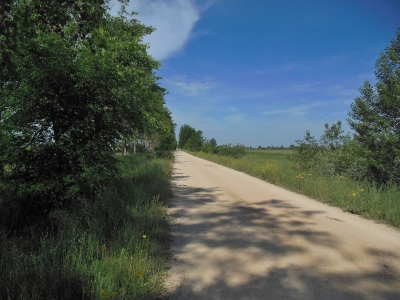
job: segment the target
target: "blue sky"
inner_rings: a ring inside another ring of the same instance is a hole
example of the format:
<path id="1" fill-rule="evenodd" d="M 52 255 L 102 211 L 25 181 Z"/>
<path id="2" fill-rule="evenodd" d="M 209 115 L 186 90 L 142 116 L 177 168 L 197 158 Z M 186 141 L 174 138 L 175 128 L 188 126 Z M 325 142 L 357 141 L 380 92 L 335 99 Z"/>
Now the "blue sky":
<path id="1" fill-rule="evenodd" d="M 170 92 L 166 97 L 167 104 L 177 125 L 177 135 L 182 125 L 187 124 L 203 132 L 203 137 L 216 139 L 218 144 L 239 143 L 249 146 L 287 146 L 304 137 L 306 129 L 317 138 L 322 135 L 325 123 L 333 124 L 341 119 L 345 132 L 350 132 L 346 119 L 353 99 L 359 95 L 359 87 L 367 80 L 375 82 L 375 61 L 396 35 L 400 22 L 400 0 L 200 0 L 133 0 L 127 8 L 138 12 L 137 18 L 144 24 L 155 27 L 156 31 L 143 40 L 150 45 L 149 53 L 163 63 L 157 74 L 162 77 L 160 84 Z M 115 4 L 113 12 L 119 8 Z"/>

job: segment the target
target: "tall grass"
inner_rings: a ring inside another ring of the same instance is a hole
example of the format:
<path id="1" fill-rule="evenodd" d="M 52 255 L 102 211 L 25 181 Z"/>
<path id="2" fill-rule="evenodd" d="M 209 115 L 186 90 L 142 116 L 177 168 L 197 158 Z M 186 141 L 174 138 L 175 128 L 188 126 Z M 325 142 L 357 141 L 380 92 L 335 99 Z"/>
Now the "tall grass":
<path id="1" fill-rule="evenodd" d="M 365 182 L 358 182 L 345 177 L 336 175 L 332 176 L 328 176 L 311 170 L 302 169 L 290 159 L 291 155 L 283 151 L 277 152 L 256 150 L 258 151 L 247 151 L 245 156 L 237 159 L 208 153 L 198 152 L 190 153 L 201 158 L 220 164 L 262 179 L 266 181 L 288 189 L 298 193 L 306 195 L 328 204 L 340 207 L 344 210 L 353 213 L 362 215 L 391 225 L 400 228 L 400 188 L 395 185 L 389 185 L 381 187 Z"/>
<path id="2" fill-rule="evenodd" d="M 65 211 L 56 211 L 51 213 L 45 225 L 39 222 L 19 233 L 7 232 L 5 228 L 0 228 L 0 299 L 153 299 L 160 295 L 163 289 L 162 285 L 170 240 L 165 201 L 171 196 L 170 183 L 171 161 L 163 159 L 149 159 L 144 156 L 119 157 L 119 166 L 123 176 L 115 185 L 111 187 L 98 199 L 81 201 L 78 207 Z"/>

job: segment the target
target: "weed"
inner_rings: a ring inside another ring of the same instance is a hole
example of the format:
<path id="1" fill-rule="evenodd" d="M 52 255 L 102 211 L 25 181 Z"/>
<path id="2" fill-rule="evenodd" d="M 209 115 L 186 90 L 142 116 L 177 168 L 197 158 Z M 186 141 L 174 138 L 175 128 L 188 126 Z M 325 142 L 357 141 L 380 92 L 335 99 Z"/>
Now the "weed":
<path id="1" fill-rule="evenodd" d="M 349 212 L 362 215 L 366 217 L 372 218 L 400 228 L 400 187 L 393 185 L 387 185 L 383 188 L 365 181 L 357 181 L 342 175 L 337 175 L 333 172 L 328 172 L 325 170 L 319 171 L 314 165 L 312 170 L 304 167 L 302 169 L 297 162 L 291 158 L 294 155 L 289 151 L 273 151 L 247 150 L 246 155 L 237 159 L 221 156 L 209 153 L 197 152 L 191 154 L 223 165 L 265 180 L 291 190 L 319 200 L 319 201 L 340 207 Z"/>
<path id="2" fill-rule="evenodd" d="M 149 159 L 144 156 L 138 156 L 118 157 L 122 178 L 97 199 L 81 199 L 77 206 L 67 210 L 54 211 L 49 216 L 47 223 L 52 225 L 39 231 L 33 226 L 16 235 L 6 232 L 5 228 L 0 227 L 0 299 L 154 299 L 163 291 L 164 268 L 167 260 L 170 240 L 165 201 L 171 196 L 170 183 L 171 161 L 163 159 Z"/>

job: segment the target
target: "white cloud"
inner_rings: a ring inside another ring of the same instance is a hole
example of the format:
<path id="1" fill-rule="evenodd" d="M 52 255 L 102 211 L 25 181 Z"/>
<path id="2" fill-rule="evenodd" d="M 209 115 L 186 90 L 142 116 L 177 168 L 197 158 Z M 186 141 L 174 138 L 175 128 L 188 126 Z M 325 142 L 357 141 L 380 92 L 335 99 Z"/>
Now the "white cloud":
<path id="1" fill-rule="evenodd" d="M 258 70 L 251 74 L 252 75 L 257 75 L 255 76 L 262 75 L 271 75 L 277 73 L 281 73 L 293 70 L 299 67 L 298 66 L 296 63 L 286 63 L 288 64 L 281 65 L 274 68 L 270 68 L 266 70 Z"/>
<path id="2" fill-rule="evenodd" d="M 207 77 L 201 80 L 190 79 L 186 76 L 177 76 L 170 78 L 165 78 L 165 81 L 169 84 L 173 85 L 174 87 L 178 89 L 178 92 L 186 96 L 191 97 L 198 96 L 207 91 L 217 86 L 213 79 Z"/>
<path id="3" fill-rule="evenodd" d="M 348 99 L 347 100 L 339 99 L 335 99 L 337 100 L 327 101 L 317 101 L 307 104 L 298 106 L 294 106 L 277 110 L 275 110 L 263 112 L 264 115 L 284 115 L 299 116 L 303 117 L 307 114 L 309 110 L 313 108 L 330 106 L 337 105 L 348 105 L 353 101 Z"/>
<path id="4" fill-rule="evenodd" d="M 301 92 L 316 91 L 317 89 L 316 87 L 320 85 L 323 82 L 315 82 L 306 84 L 299 85 L 295 85 L 290 88 L 292 89 Z"/>
<path id="5" fill-rule="evenodd" d="M 144 37 L 144 42 L 149 43 L 150 47 L 147 52 L 158 60 L 164 60 L 182 49 L 191 36 L 192 29 L 201 16 L 199 14 L 217 1 L 207 1 L 201 6 L 196 6 L 193 0 L 131 0 L 126 10 L 139 12 L 135 17 L 147 26 L 151 26 L 157 29 L 151 34 Z M 112 3 L 114 7 L 110 11 L 115 14 L 120 6 L 119 3 Z"/>

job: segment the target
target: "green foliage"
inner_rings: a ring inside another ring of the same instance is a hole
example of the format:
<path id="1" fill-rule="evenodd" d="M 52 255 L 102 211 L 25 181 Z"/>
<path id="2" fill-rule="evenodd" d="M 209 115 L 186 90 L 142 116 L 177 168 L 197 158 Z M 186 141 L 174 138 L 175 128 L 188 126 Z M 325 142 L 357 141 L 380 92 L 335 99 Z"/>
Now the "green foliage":
<path id="1" fill-rule="evenodd" d="M 339 121 L 330 127 L 329 124 L 325 124 L 325 133 L 320 137 L 321 144 L 318 144 L 317 140 L 312 136 L 309 131 L 306 131 L 306 137 L 302 140 L 297 140 L 298 146 L 294 154 L 291 159 L 298 164 L 300 168 L 314 173 L 318 173 L 327 176 L 344 175 L 359 181 L 365 180 L 369 179 L 368 175 L 368 171 L 365 164 L 365 159 L 361 156 L 359 151 L 360 147 L 358 143 L 350 138 L 349 135 L 342 135 L 341 122 Z"/>
<path id="2" fill-rule="evenodd" d="M 198 130 L 193 133 L 187 141 L 183 148 L 192 151 L 200 151 L 203 143 L 203 140 L 202 131 Z"/>
<path id="3" fill-rule="evenodd" d="M 238 158 L 245 155 L 246 149 L 247 148 L 243 145 L 239 144 L 233 145 L 229 144 L 227 145 L 222 145 L 215 147 L 215 153 L 219 155 L 225 156 L 229 156 L 234 158 Z"/>
<path id="4" fill-rule="evenodd" d="M 330 127 L 325 123 L 325 132 L 320 140 L 320 146 L 307 130 L 305 139 L 297 141 L 299 145 L 294 158 L 301 168 L 312 170 L 331 176 L 339 174 L 345 175 L 359 181 L 365 180 L 383 186 L 391 183 L 400 184 L 400 178 L 400 61 L 400 29 L 396 38 L 376 62 L 376 75 L 378 81 L 375 88 L 367 81 L 360 89 L 361 96 L 356 98 L 352 105 L 348 120 L 350 127 L 356 131 L 353 141 L 348 135 L 343 135 L 340 121 Z"/>
<path id="5" fill-rule="evenodd" d="M 85 39 L 90 40 L 90 34 L 95 27 L 99 24 L 106 9 L 105 4 L 109 1 L 99 0 L 63 0 L 56 3 L 52 0 L 29 0 L 25 1 L 3 0 L 0 7 L 0 91 L 4 82 L 12 81 L 19 78 L 18 64 L 13 59 L 20 54 L 20 47 L 21 37 L 35 39 L 43 32 L 49 33 L 56 32 L 63 36 L 68 35 L 74 39 Z M 75 24 L 74 32 L 66 32 L 70 27 L 71 22 Z"/>
<path id="6" fill-rule="evenodd" d="M 193 151 L 201 151 L 207 153 L 213 153 L 224 156 L 230 156 L 236 158 L 244 155 L 246 147 L 240 144 L 232 145 L 233 144 L 223 145 L 217 146 L 217 143 L 215 139 L 208 140 L 202 136 L 202 131 L 199 130 L 197 131 L 190 126 L 185 124 L 180 128 L 179 141 L 179 147 L 186 150 Z"/>
<path id="7" fill-rule="evenodd" d="M 213 138 L 210 140 L 204 139 L 204 141 L 201 150 L 202 151 L 206 153 L 217 153 L 217 143 L 215 139 Z"/>
<path id="8" fill-rule="evenodd" d="M 26 2 L 12 2 L 9 9 L 14 27 L 19 34 L 13 37 L 15 43 L 10 60 L 18 73 L 18 77 L 10 77 L 0 92 L 0 109 L 1 113 L 0 132 L 0 164 L 7 172 L 0 172 L 0 180 L 3 186 L 4 199 L 1 204 L 8 208 L 9 215 L 4 218 L 19 219 L 22 223 L 14 226 L 24 226 L 23 221 L 34 217 L 47 215 L 50 211 L 68 207 L 81 198 L 94 199 L 118 177 L 113 150 L 116 141 L 135 133 L 156 132 L 172 132 L 174 126 L 164 100 L 165 90 L 159 86 L 154 71 L 160 64 L 147 54 L 147 46 L 141 42 L 143 36 L 153 31 L 135 20 L 127 20 L 124 16 L 114 17 L 104 14 L 103 1 L 92 2 L 88 1 L 79 2 L 75 5 L 67 1 L 65 5 L 69 15 L 59 30 L 46 28 L 49 16 L 34 15 L 46 1 Z M 87 14 L 73 11 L 83 7 L 88 10 Z M 77 32 L 86 36 L 90 33 L 90 39 L 76 37 Z M 56 16 L 60 12 L 54 7 Z M 30 26 L 32 20 L 37 26 Z"/>
<path id="9" fill-rule="evenodd" d="M 104 299 L 108 296 L 115 295 L 114 299 L 156 299 L 162 292 L 170 240 L 165 201 L 171 197 L 170 176 L 172 165 L 170 161 L 157 159 L 149 160 L 141 155 L 118 157 L 118 167 L 123 176 L 94 201 L 81 201 L 73 209 L 52 211 L 46 224 L 38 220 L 22 232 L 17 234 L 0 225 L 0 299 L 19 299 L 23 300 L 56 299 Z"/>
<path id="10" fill-rule="evenodd" d="M 296 156 L 293 157 L 303 166 L 301 167 L 303 167 L 311 169 L 316 165 L 316 163 L 315 159 L 318 153 L 322 150 L 314 136 L 311 136 L 310 131 L 307 130 L 305 136 L 303 140 L 296 140 L 298 147 L 296 151 Z"/>
<path id="11" fill-rule="evenodd" d="M 397 33 L 397 38 L 391 41 L 391 46 L 386 48 L 385 51 L 376 62 L 376 69 L 375 74 L 378 81 L 375 88 L 367 81 L 360 89 L 361 94 L 352 105 L 352 110 L 349 114 L 350 118 L 348 120 L 350 127 L 356 131 L 354 138 L 360 144 L 359 154 L 366 159 L 366 164 L 374 180 L 380 184 L 390 182 L 400 183 L 400 72 L 400 29 Z"/>
<path id="12" fill-rule="evenodd" d="M 182 126 L 181 125 L 179 136 L 178 146 L 183 149 L 185 145 L 191 136 L 191 135 L 195 134 L 196 130 L 190 126 L 186 124 Z"/>
<path id="13" fill-rule="evenodd" d="M 217 146 L 217 142 L 216 142 L 215 138 L 212 138 L 209 142 L 209 143 L 212 147 L 216 147 Z"/>
<path id="14" fill-rule="evenodd" d="M 331 150 L 336 150 L 342 148 L 345 143 L 350 140 L 350 136 L 348 135 L 343 135 L 343 131 L 344 132 L 341 128 L 342 123 L 339 119 L 336 124 L 333 124 L 330 128 L 328 123 L 325 124 L 325 131 L 320 140 L 322 146 Z"/>
<path id="15" fill-rule="evenodd" d="M 159 136 L 158 145 L 155 149 L 155 150 L 160 151 L 168 151 L 175 150 L 177 146 L 177 143 L 175 134 L 173 130 L 170 131 Z"/>
<path id="16" fill-rule="evenodd" d="M 192 127 L 186 124 L 182 126 L 181 125 L 179 136 L 179 143 L 178 141 L 179 148 L 186 149 L 190 151 L 200 151 L 202 146 L 204 142 L 204 139 L 202 135 L 202 131 L 199 130 L 197 131 Z"/>
<path id="17" fill-rule="evenodd" d="M 356 181 L 346 176 L 340 175 L 329 175 L 318 172 L 312 172 L 308 169 L 303 169 L 291 159 L 292 155 L 290 151 L 284 150 L 278 151 L 264 150 L 247 150 L 246 155 L 236 159 L 232 157 L 200 152 L 191 153 L 197 156 L 249 174 L 299 193 L 309 196 L 322 202 L 337 206 L 342 208 L 346 211 L 384 222 L 400 228 L 400 190 L 398 186 L 394 185 L 388 185 L 383 188 L 366 181 Z M 321 152 L 321 154 L 328 154 L 333 152 Z M 349 152 L 338 152 L 344 155 Z"/>

